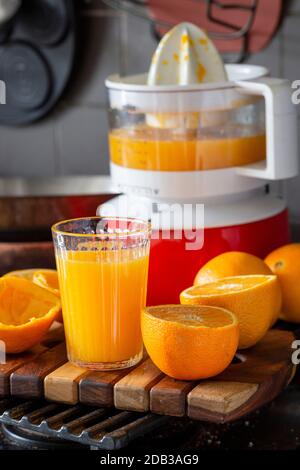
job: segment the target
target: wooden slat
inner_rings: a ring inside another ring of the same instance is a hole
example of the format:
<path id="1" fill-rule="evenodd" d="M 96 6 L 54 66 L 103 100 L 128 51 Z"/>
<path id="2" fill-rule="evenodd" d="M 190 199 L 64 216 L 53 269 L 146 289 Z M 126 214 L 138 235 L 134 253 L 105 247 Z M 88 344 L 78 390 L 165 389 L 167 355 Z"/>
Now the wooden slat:
<path id="1" fill-rule="evenodd" d="M 153 387 L 150 391 L 150 410 L 155 413 L 181 417 L 186 415 L 186 402 L 187 394 L 196 386 L 196 382 L 179 381 L 166 376 L 162 380 L 155 385 Z"/>
<path id="2" fill-rule="evenodd" d="M 191 418 L 216 422 L 227 422 L 240 418 L 271 401 L 280 393 L 289 382 L 294 373 L 294 366 L 291 361 L 292 350 L 291 346 L 295 337 L 292 332 L 273 329 L 269 331 L 265 337 L 254 347 L 241 352 L 243 362 L 231 365 L 222 373 L 208 381 L 202 383 L 196 388 L 191 391 L 188 397 L 188 407 L 187 414 Z"/>
<path id="3" fill-rule="evenodd" d="M 79 383 L 79 401 L 84 404 L 94 406 L 114 406 L 114 385 L 123 377 L 128 373 L 128 370 L 117 370 L 119 371 L 101 372 L 91 372 L 81 379 Z"/>
<path id="4" fill-rule="evenodd" d="M 188 414 L 190 418 L 212 421 L 214 416 L 226 416 L 235 411 L 249 400 L 257 391 L 259 386 L 257 384 L 237 383 L 239 382 L 204 381 L 192 390 L 188 395 Z"/>
<path id="5" fill-rule="evenodd" d="M 85 369 L 68 362 L 67 361 L 67 363 L 63 365 L 46 376 L 44 380 L 44 390 L 45 398 L 49 400 L 60 402 L 68 404 L 75 404 L 79 401 L 78 382 L 83 376 L 89 372 Z"/>
<path id="6" fill-rule="evenodd" d="M 164 374 L 154 365 L 150 359 L 148 359 L 122 378 L 119 382 L 117 382 L 114 388 L 114 403 L 116 408 L 137 411 L 147 411 L 150 407 L 150 389 L 160 380 L 164 377 Z"/>
<path id="7" fill-rule="evenodd" d="M 10 395 L 10 377 L 13 372 L 25 364 L 37 358 L 40 354 L 44 352 L 50 348 L 52 344 L 58 343 L 63 341 L 64 337 L 64 332 L 63 327 L 59 322 L 54 322 L 51 328 L 41 343 L 41 344 L 36 346 L 25 352 L 17 354 L 8 354 L 6 358 L 6 364 L 0 364 L 0 398 Z"/>
<path id="8" fill-rule="evenodd" d="M 88 371 L 67 362 L 64 343 L 46 350 L 44 345 L 34 351 L 40 355 L 34 355 L 33 352 L 8 357 L 8 363 L 0 366 L 0 392 L 9 393 L 9 378 L 10 376 L 11 392 L 14 396 L 32 399 L 45 397 L 50 400 L 67 403 L 75 404 L 78 400 L 85 404 L 102 407 L 115 405 L 117 408 L 142 412 L 150 410 L 157 413 L 175 416 L 182 416 L 186 415 L 195 419 L 206 420 L 213 422 L 225 422 L 240 418 L 269 402 L 279 394 L 290 381 L 295 371 L 295 367 L 291 362 L 291 345 L 294 339 L 293 332 L 274 330 L 268 332 L 264 339 L 254 347 L 239 353 L 242 361 L 231 365 L 219 376 L 198 382 L 178 381 L 165 376 L 162 372 L 158 370 L 149 358 L 131 369 L 109 372 Z M 53 345 L 57 340 L 54 335 L 46 344 Z"/>
<path id="9" fill-rule="evenodd" d="M 15 371 L 11 376 L 11 394 L 18 397 L 27 398 L 42 398 L 44 395 L 44 390 L 43 381 L 46 375 L 47 375 L 59 367 L 67 361 L 66 351 L 64 342 L 55 347 L 44 352 L 37 358 L 27 363 Z"/>
<path id="10" fill-rule="evenodd" d="M 22 354 L 7 355 L 7 359 L 5 364 L 0 364 L 0 398 L 2 398 L 10 395 L 10 377 L 12 373 L 23 365 L 32 360 L 42 353 L 48 349 L 43 346 L 39 345 L 27 352 L 21 353 Z"/>

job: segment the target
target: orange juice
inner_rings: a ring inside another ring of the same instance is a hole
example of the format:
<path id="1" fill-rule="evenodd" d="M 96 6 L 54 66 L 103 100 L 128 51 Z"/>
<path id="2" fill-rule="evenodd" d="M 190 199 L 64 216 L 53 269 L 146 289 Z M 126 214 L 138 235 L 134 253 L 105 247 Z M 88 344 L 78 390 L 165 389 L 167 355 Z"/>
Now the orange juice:
<path id="1" fill-rule="evenodd" d="M 98 251 L 88 250 L 84 251 L 66 251 L 62 254 L 57 254 L 57 264 L 62 301 L 64 322 L 69 360 L 78 364 L 89 367 L 101 363 L 110 364 L 115 363 L 116 369 L 124 363 L 128 366 L 138 361 L 142 356 L 142 341 L 140 327 L 140 315 L 146 301 L 146 293 L 148 266 L 148 253 L 144 247 L 130 247 L 132 248 Z"/>
<path id="2" fill-rule="evenodd" d="M 211 170 L 226 168 L 250 164 L 266 159 L 266 139 L 265 134 L 261 133 L 250 135 L 244 135 L 244 130 L 240 128 L 240 135 L 219 137 L 198 136 L 193 132 L 181 136 L 173 133 L 171 138 L 169 131 L 158 131 L 150 128 L 137 126 L 133 129 L 119 129 L 111 132 L 109 138 L 111 161 L 117 165 L 128 168 L 152 171 L 188 171 Z"/>

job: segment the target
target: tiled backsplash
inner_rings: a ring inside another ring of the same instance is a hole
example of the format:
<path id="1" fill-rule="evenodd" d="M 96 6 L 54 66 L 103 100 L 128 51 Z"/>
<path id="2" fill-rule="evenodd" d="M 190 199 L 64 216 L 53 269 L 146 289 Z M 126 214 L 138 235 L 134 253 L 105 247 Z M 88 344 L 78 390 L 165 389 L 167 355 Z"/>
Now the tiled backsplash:
<path id="1" fill-rule="evenodd" d="M 0 127 L 0 176 L 49 176 L 67 174 L 86 174 L 109 173 L 108 161 L 106 103 L 104 81 L 108 74 L 115 72 L 128 73 L 137 73 L 147 70 L 156 42 L 151 33 L 149 25 L 142 20 L 123 13 L 110 10 L 104 6 L 100 0 L 82 1 L 81 18 L 82 36 L 84 43 L 71 84 L 60 103 L 51 115 L 42 121 L 28 127 L 16 128 Z M 282 76 L 292 80 L 300 79 L 300 0 L 285 0 L 287 13 L 279 31 L 267 49 L 252 57 L 249 62 L 267 66 L 274 76 Z M 300 219 L 300 176 L 288 184 L 288 198 L 292 218 Z"/>

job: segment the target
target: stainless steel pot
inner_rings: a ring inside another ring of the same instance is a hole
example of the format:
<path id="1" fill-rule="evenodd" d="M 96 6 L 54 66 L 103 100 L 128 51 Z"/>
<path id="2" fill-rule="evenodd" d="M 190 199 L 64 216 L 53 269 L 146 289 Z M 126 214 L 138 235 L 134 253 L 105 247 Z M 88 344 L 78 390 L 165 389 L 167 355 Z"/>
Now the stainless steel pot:
<path id="1" fill-rule="evenodd" d="M 84 216 L 96 215 L 97 206 L 111 198 L 114 194 L 112 190 L 109 177 L 61 177 L 63 178 L 37 179 L 0 179 L 0 241 L 38 241 L 51 239 L 50 226 L 59 220 Z"/>
<path id="2" fill-rule="evenodd" d="M 74 177 L 66 177 L 45 179 L 41 178 L 35 179 L 0 179 L 0 275 L 12 269 L 21 269 L 35 267 L 54 267 L 55 263 L 51 234 L 51 227 L 53 223 L 64 219 L 96 215 L 96 208 L 117 194 L 112 191 L 109 177 Z"/>

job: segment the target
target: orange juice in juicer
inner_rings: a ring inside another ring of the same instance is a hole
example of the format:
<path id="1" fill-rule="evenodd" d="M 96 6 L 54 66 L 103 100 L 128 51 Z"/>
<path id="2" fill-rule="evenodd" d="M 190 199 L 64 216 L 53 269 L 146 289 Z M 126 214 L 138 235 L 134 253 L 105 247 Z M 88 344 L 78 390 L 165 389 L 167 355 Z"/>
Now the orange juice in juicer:
<path id="1" fill-rule="evenodd" d="M 259 66 L 236 64 L 224 65 L 215 47 L 203 31 L 188 22 L 173 28 L 161 41 L 153 57 L 149 73 L 125 77 L 111 76 L 106 81 L 109 98 L 109 114 L 110 126 L 109 139 L 112 179 L 117 191 L 124 194 L 97 211 L 104 214 L 114 206 L 119 215 L 152 218 L 153 236 L 151 245 L 148 292 L 148 304 L 177 302 L 180 291 L 192 284 L 195 275 L 202 265 L 211 258 L 225 251 L 237 250 L 246 251 L 263 257 L 271 250 L 289 241 L 287 210 L 282 192 L 274 182 L 289 179 L 297 174 L 297 122 L 295 109 L 292 103 L 290 83 L 286 80 L 268 77 L 268 69 Z M 201 241 L 192 248 L 189 243 L 192 234 Z"/>

